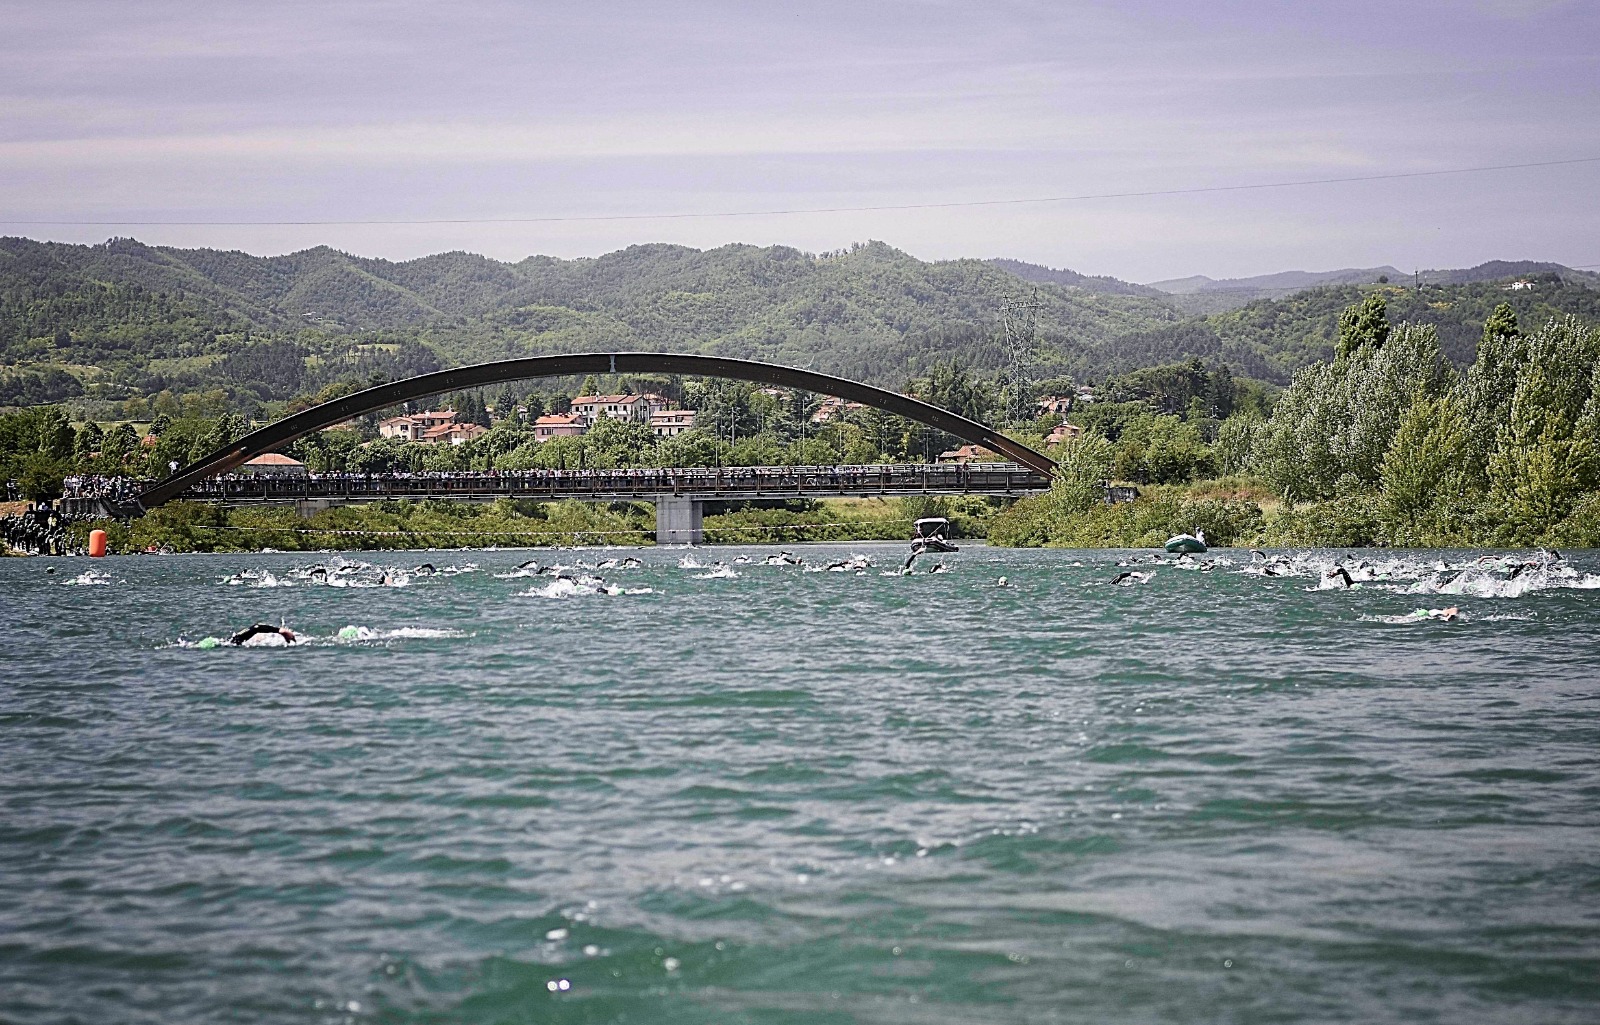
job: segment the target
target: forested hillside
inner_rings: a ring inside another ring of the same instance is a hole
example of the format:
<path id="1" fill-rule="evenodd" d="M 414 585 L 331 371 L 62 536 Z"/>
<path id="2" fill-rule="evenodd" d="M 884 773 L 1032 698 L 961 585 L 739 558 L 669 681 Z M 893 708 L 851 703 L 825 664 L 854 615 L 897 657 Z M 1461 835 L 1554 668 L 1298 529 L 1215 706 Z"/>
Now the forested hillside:
<path id="1" fill-rule="evenodd" d="M 989 377 L 999 368 L 1000 308 L 1008 295 L 1037 297 L 1038 376 L 1096 381 L 1140 367 L 1200 360 L 1242 375 L 1285 384 L 1294 370 L 1329 353 L 1340 309 L 1376 290 L 1385 294 L 1397 318 L 1437 327 L 1445 353 L 1459 364 L 1470 361 L 1478 327 L 1496 302 L 1508 300 L 1528 323 L 1559 314 L 1600 315 L 1596 278 L 1551 265 L 1489 264 L 1467 271 L 1428 272 L 1420 290 L 1385 284 L 1325 286 L 1204 317 L 1185 316 L 1163 295 L 1144 286 L 1007 260 L 922 261 L 876 241 L 821 255 L 784 247 L 731 245 L 705 251 L 665 244 L 635 246 L 596 258 L 568 260 L 537 256 L 512 264 L 457 251 L 401 262 L 356 257 L 323 247 L 278 257 L 146 246 L 130 238 L 83 246 L 0 238 L 0 406 L 66 401 L 113 419 L 115 403 L 170 392 L 256 415 L 275 412 L 271 404 L 442 366 L 538 353 L 598 349 L 650 349 L 716 353 L 796 365 L 897 388 L 941 362 L 958 361 Z M 1509 279 L 1535 270 L 1527 288 L 1507 291 Z"/>

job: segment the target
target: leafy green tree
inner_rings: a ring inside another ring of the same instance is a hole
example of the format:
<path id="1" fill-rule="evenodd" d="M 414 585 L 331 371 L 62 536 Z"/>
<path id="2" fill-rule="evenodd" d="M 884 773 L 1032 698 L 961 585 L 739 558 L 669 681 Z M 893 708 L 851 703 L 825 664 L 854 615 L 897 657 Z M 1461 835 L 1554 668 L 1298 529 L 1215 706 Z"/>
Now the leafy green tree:
<path id="1" fill-rule="evenodd" d="M 1381 470 L 1380 511 L 1396 541 L 1412 544 L 1425 544 L 1449 531 L 1442 519 L 1465 504 L 1469 481 L 1462 456 L 1470 426 L 1464 413 L 1462 400 L 1452 393 L 1435 397 L 1419 393 L 1401 418 Z"/>
<path id="2" fill-rule="evenodd" d="M 1074 438 L 1069 438 L 1060 445 L 1056 455 L 1057 467 L 1051 490 L 1053 504 L 1060 513 L 1069 514 L 1084 512 L 1105 500 L 1105 485 L 1112 466 L 1113 452 L 1111 443 L 1097 435 L 1086 432 Z"/>
<path id="3" fill-rule="evenodd" d="M 1245 473 L 1252 464 L 1256 448 L 1265 428 L 1266 422 L 1261 416 L 1252 411 L 1231 416 L 1223 420 L 1218 428 L 1213 450 L 1217 468 L 1220 473 L 1229 475 Z"/>
<path id="4" fill-rule="evenodd" d="M 33 501 L 48 501 L 62 496 L 65 473 L 63 464 L 41 453 L 35 453 L 26 457 L 17 476 L 18 482 L 24 498 Z"/>
<path id="5" fill-rule="evenodd" d="M 1487 484 L 1488 463 L 1495 446 L 1497 430 L 1506 420 L 1517 384 L 1518 372 L 1527 360 L 1527 341 L 1520 330 L 1515 312 L 1509 303 L 1500 303 L 1485 322 L 1474 362 L 1468 370 L 1463 385 L 1464 414 L 1469 426 L 1463 449 L 1464 464 L 1471 483 L 1480 487 Z"/>
<path id="6" fill-rule="evenodd" d="M 35 415 L 36 449 L 48 459 L 59 460 L 70 458 L 73 453 L 76 434 L 65 411 L 61 407 L 52 405 L 39 408 Z"/>
<path id="7" fill-rule="evenodd" d="M 589 465 L 594 468 L 606 468 L 647 465 L 648 454 L 654 447 L 655 438 L 648 424 L 636 421 L 615 419 L 602 415 L 582 438 L 592 457 Z"/>
<path id="8" fill-rule="evenodd" d="M 1390 334 L 1386 300 L 1380 292 L 1368 295 L 1361 303 L 1348 306 L 1339 319 L 1338 328 L 1337 357 L 1344 358 L 1365 347 L 1376 349 L 1384 345 Z"/>
<path id="9" fill-rule="evenodd" d="M 74 457 L 79 466 L 86 466 L 102 448 L 104 433 L 97 423 L 91 420 L 87 422 L 77 432 L 74 447 Z"/>
<path id="10" fill-rule="evenodd" d="M 1600 362 L 1600 333 L 1572 318 L 1552 322 L 1528 338 L 1527 359 L 1518 375 L 1506 422 L 1500 427 L 1487 470 L 1491 498 L 1502 513 L 1508 538 L 1529 543 L 1547 534 L 1575 506 L 1592 477 L 1596 457 L 1591 440 L 1578 428 L 1589 406 L 1596 362 Z"/>
<path id="11" fill-rule="evenodd" d="M 115 425 L 106 433 L 101 446 L 102 461 L 110 467 L 119 468 L 125 465 L 138 450 L 139 440 L 138 435 L 130 423 L 124 422 Z"/>

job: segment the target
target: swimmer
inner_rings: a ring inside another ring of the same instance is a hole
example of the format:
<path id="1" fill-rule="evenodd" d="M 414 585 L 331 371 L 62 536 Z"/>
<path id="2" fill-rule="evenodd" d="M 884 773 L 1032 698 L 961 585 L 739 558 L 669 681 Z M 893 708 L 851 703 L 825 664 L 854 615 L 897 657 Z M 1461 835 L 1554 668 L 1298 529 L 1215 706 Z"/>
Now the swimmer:
<path id="1" fill-rule="evenodd" d="M 419 575 L 431 575 L 436 573 L 437 571 L 434 565 L 430 563 L 424 563 L 415 568 L 414 572 Z"/>
<path id="2" fill-rule="evenodd" d="M 228 638 L 226 643 L 232 646 L 241 646 L 254 637 L 267 634 L 274 634 L 280 637 L 288 644 L 293 644 L 298 641 L 294 632 L 286 627 L 276 627 L 266 624 L 256 624 L 235 633 Z"/>
<path id="3" fill-rule="evenodd" d="M 1336 587 L 1349 588 L 1354 586 L 1354 581 L 1350 574 L 1343 566 L 1335 565 L 1323 574 L 1323 586 L 1328 587 Z"/>
<path id="4" fill-rule="evenodd" d="M 944 564 L 940 563 L 933 566 L 929 571 L 930 574 L 940 574 L 948 572 L 947 568 Z"/>
<path id="5" fill-rule="evenodd" d="M 1006 587 L 1010 586 L 1007 577 L 1001 575 L 996 582 L 996 587 Z"/>
<path id="6" fill-rule="evenodd" d="M 1410 613 L 1404 615 L 1389 617 L 1381 617 L 1387 622 L 1401 624 L 1405 624 L 1429 621 L 1451 622 L 1459 618 L 1459 610 L 1456 606 L 1444 609 L 1417 609 Z"/>
<path id="7" fill-rule="evenodd" d="M 1147 583 L 1152 579 L 1152 574 L 1134 571 L 1123 571 L 1109 582 L 1114 585 L 1128 586 Z"/>

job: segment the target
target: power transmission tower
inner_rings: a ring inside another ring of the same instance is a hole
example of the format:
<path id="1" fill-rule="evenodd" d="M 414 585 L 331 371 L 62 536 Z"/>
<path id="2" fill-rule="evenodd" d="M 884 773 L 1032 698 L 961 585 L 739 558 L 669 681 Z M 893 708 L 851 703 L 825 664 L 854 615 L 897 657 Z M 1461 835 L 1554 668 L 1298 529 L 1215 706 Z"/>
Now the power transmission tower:
<path id="1" fill-rule="evenodd" d="M 1013 421 L 1031 419 L 1033 368 L 1036 345 L 1036 312 L 1044 306 L 1037 298 L 1036 290 L 1028 299 L 1019 299 L 1006 296 L 1003 301 L 1002 311 L 1004 362 L 1001 372 L 1002 397 L 1006 419 Z"/>

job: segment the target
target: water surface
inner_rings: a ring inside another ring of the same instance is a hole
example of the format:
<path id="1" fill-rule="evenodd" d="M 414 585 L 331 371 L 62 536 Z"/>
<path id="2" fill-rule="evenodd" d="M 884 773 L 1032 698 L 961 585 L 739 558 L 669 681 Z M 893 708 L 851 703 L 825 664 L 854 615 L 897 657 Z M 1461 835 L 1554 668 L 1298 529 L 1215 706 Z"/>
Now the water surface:
<path id="1" fill-rule="evenodd" d="M 369 557 L 402 586 L 319 586 L 293 573 L 332 556 L 252 555 L 0 561 L 0 1022 L 334 1022 L 1591 1022 L 1600 1017 L 1600 654 L 1594 642 L 1600 590 L 1555 585 L 1497 598 L 1402 593 L 1411 581 L 1315 592 L 1315 568 L 1287 578 L 1160 566 L 1146 585 L 1109 586 L 1125 553 L 965 549 L 939 575 L 889 576 L 903 545 L 796 547 L 811 564 L 867 553 L 878 565 L 861 573 L 746 564 L 726 578 L 679 566 L 684 550 L 390 554 Z M 500 577 L 528 558 L 571 564 L 635 554 L 646 565 L 600 572 L 628 594 L 567 593 L 544 577 Z M 288 649 L 188 646 L 261 620 L 291 625 L 307 642 Z M 1448 602 L 1466 614 L 1453 623 L 1383 621 Z M 765 558 L 774 548 L 692 552 L 699 561 Z M 407 576 L 421 560 L 469 572 Z M 378 568 L 334 579 L 377 584 Z"/>

